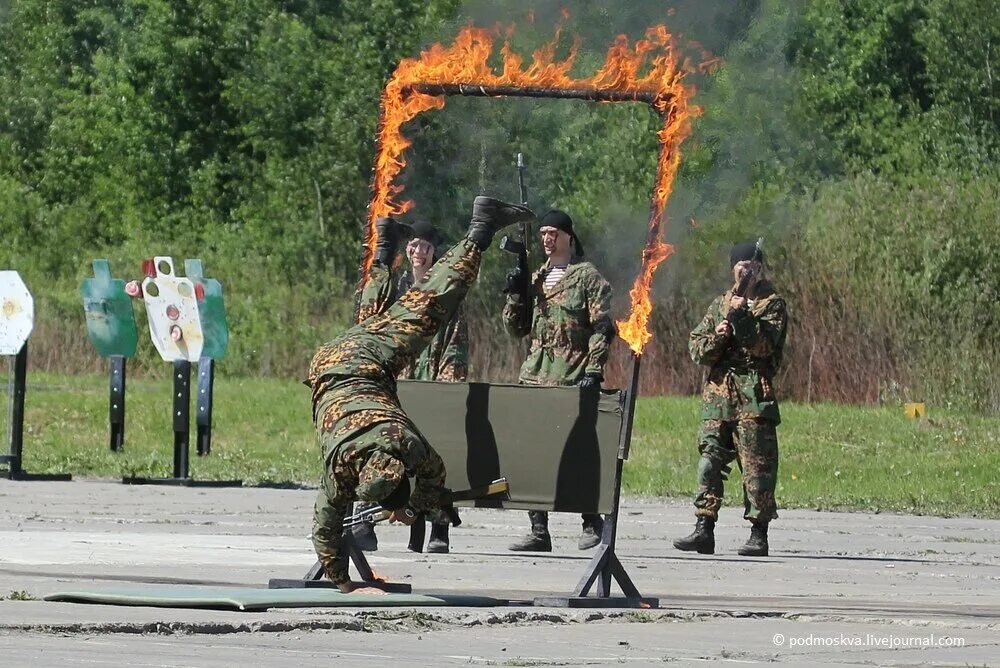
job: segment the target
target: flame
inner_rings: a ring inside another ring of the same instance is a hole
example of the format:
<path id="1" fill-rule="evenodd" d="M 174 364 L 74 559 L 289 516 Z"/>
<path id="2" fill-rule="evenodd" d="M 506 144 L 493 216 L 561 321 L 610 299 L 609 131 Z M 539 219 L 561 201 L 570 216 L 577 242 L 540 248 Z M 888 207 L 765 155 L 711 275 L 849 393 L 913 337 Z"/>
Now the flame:
<path id="1" fill-rule="evenodd" d="M 394 182 L 406 164 L 403 154 L 412 142 L 402 134 L 401 127 L 422 112 L 445 107 L 445 96 L 423 94 L 412 89 L 417 84 L 462 84 L 477 86 L 540 87 L 560 90 L 588 90 L 649 94 L 652 98 L 651 104 L 665 122 L 658 135 L 661 148 L 647 238 L 640 273 L 631 290 L 632 305 L 628 320 L 619 323 L 619 334 L 638 355 L 651 337 L 647 327 L 651 306 L 649 290 L 656 267 L 672 253 L 673 248 L 663 242 L 660 223 L 680 159 L 679 145 L 689 133 L 689 121 L 699 110 L 687 103 L 693 90 L 683 84 L 684 76 L 695 69 L 687 62 L 680 62 L 674 39 L 664 25 L 653 26 L 631 46 L 626 36 L 620 34 L 608 49 L 603 66 L 589 78 L 575 78 L 570 75 L 580 44 L 575 36 L 564 60 L 555 59 L 562 26 L 557 26 L 553 39 L 534 51 L 528 65 L 510 46 L 512 27 L 487 29 L 468 26 L 461 30 L 451 45 L 433 44 L 417 58 L 401 60 L 382 93 L 377 155 L 373 180 L 362 276 L 366 276 L 373 260 L 375 243 L 374 224 L 375 218 L 401 215 L 415 207 L 413 201 L 402 199 L 404 188 Z M 502 64 L 497 72 L 488 64 L 496 40 L 504 34 L 501 50 Z"/>
<path id="2" fill-rule="evenodd" d="M 681 155 L 679 146 L 690 133 L 690 119 L 698 110 L 687 106 L 687 97 L 679 96 L 670 100 L 672 108 L 661 112 L 666 121 L 658 133 L 661 149 L 659 158 L 648 229 L 646 246 L 643 250 L 640 271 L 630 291 L 631 309 L 625 321 L 617 321 L 619 337 L 626 341 L 636 355 L 641 355 L 645 346 L 652 337 L 648 324 L 652 308 L 650 294 L 653 277 L 658 266 L 674 252 L 673 246 L 663 242 L 662 217 L 672 190 Z"/>

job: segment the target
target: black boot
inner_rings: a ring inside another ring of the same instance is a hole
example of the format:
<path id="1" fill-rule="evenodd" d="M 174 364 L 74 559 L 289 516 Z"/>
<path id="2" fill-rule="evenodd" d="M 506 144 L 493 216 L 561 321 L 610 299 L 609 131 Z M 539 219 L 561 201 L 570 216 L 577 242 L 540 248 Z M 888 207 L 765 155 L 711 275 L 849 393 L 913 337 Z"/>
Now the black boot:
<path id="1" fill-rule="evenodd" d="M 477 196 L 474 201 L 472 217 L 468 231 L 466 236 L 482 251 L 486 250 L 490 245 L 496 232 L 509 225 L 535 219 L 534 213 L 526 207 L 508 203 L 492 198 L 484 196 Z"/>
<path id="2" fill-rule="evenodd" d="M 698 517 L 694 531 L 688 536 L 674 540 L 673 543 L 674 547 L 683 551 L 695 551 L 700 554 L 714 554 L 714 549 L 715 543 L 714 534 L 715 520 L 707 517 Z"/>
<path id="3" fill-rule="evenodd" d="M 552 552 L 552 547 L 551 538 L 548 529 L 548 518 L 547 513 L 540 511 L 530 511 L 529 515 L 532 525 L 531 533 L 523 538 L 515 542 L 508 547 L 512 551 L 525 551 Z"/>
<path id="4" fill-rule="evenodd" d="M 584 515 L 582 532 L 578 540 L 578 548 L 581 550 L 586 550 L 597 546 L 600 542 L 604 527 L 604 522 L 600 515 Z"/>
<path id="5" fill-rule="evenodd" d="M 427 544 L 427 553 L 449 553 L 449 524 L 445 523 L 444 524 L 435 522 L 431 524 L 431 537 Z"/>
<path id="6" fill-rule="evenodd" d="M 767 535 L 768 527 L 768 523 L 753 523 L 751 529 L 751 533 L 749 538 L 745 544 L 738 549 L 738 554 L 742 556 L 768 556 L 768 540 Z"/>
<path id="7" fill-rule="evenodd" d="M 425 514 L 421 513 L 410 527 L 410 537 L 407 549 L 416 553 L 422 553 L 426 530 Z"/>
<path id="8" fill-rule="evenodd" d="M 410 226 L 402 224 L 391 217 L 376 218 L 375 225 L 377 238 L 375 250 L 374 261 L 387 267 L 391 267 L 394 259 L 399 250 L 401 242 L 409 239 L 412 234 Z"/>

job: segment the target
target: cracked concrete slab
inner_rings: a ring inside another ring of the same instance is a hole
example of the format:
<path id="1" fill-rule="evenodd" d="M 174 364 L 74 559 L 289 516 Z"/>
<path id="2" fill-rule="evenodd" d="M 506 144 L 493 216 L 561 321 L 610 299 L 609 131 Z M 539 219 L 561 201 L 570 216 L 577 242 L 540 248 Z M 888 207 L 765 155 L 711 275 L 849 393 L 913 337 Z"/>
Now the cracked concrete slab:
<path id="1" fill-rule="evenodd" d="M 826 665 L 994 665 L 1000 656 L 1000 520 L 786 510 L 771 529 L 772 557 L 755 559 L 735 555 L 748 530 L 737 509 L 725 509 L 717 529 L 717 555 L 690 555 L 672 549 L 670 539 L 688 532 L 693 521 L 686 500 L 625 498 L 619 532 L 619 556 L 642 594 L 661 598 L 661 610 L 574 610 L 522 607 L 482 610 L 451 608 L 384 610 L 283 609 L 259 613 L 99 606 L 23 600 L 60 590 L 124 583 L 160 583 L 265 586 L 269 577 L 299 578 L 314 562 L 308 537 L 314 491 L 297 489 L 212 489 L 129 486 L 88 480 L 63 483 L 0 481 L 0 641 L 9 664 L 230 666 L 234 663 L 320 665 L 333 659 L 356 665 L 404 664 L 581 665 L 774 661 Z M 416 593 L 476 593 L 517 600 L 569 593 L 585 570 L 591 553 L 576 550 L 579 517 L 553 514 L 554 553 L 512 554 L 505 546 L 528 529 L 525 513 L 468 509 L 462 527 L 453 530 L 451 555 L 412 554 L 405 550 L 407 531 L 401 527 L 379 527 L 380 550 L 369 556 L 374 567 L 391 579 L 411 583 Z"/>

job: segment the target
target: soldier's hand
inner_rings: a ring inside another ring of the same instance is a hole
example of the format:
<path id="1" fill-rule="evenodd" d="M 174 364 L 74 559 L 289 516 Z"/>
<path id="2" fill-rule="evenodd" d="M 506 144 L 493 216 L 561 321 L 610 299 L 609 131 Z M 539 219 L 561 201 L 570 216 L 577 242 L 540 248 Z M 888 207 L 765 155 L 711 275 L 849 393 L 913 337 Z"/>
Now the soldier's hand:
<path id="1" fill-rule="evenodd" d="M 734 295 L 730 301 L 730 310 L 734 311 L 739 309 L 743 307 L 746 303 L 746 299 L 742 297 L 736 296 Z"/>
<path id="2" fill-rule="evenodd" d="M 353 593 L 375 595 L 386 595 L 385 591 L 376 587 L 367 586 L 366 583 L 353 581 L 337 584 L 342 593 Z"/>
<path id="3" fill-rule="evenodd" d="M 578 382 L 578 386 L 585 389 L 591 389 L 589 388 L 600 389 L 602 378 L 599 374 L 588 373 Z"/>
<path id="4" fill-rule="evenodd" d="M 715 333 L 722 336 L 728 336 L 731 332 L 731 326 L 727 320 L 724 320 L 718 324 L 715 329 Z"/>

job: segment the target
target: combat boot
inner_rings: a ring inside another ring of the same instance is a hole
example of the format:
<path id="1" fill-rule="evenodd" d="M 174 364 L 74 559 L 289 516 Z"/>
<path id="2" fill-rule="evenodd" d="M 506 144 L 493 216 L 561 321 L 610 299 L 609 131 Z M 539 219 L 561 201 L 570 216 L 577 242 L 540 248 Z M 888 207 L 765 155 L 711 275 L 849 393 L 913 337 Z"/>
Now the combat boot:
<path id="1" fill-rule="evenodd" d="M 769 548 L 767 535 L 768 527 L 768 523 L 752 523 L 750 536 L 746 543 L 738 549 L 738 554 L 742 556 L 768 556 L 768 552 Z"/>
<path id="2" fill-rule="evenodd" d="M 474 201 L 472 217 L 466 237 L 475 244 L 481 251 L 485 251 L 490 245 L 497 231 L 512 224 L 529 221 L 535 218 L 534 213 L 526 207 L 508 203 L 487 196 L 477 196 Z"/>
<path id="3" fill-rule="evenodd" d="M 715 544 L 714 531 L 716 520 L 708 517 L 698 517 L 694 531 L 688 536 L 674 540 L 673 544 L 675 548 L 683 551 L 694 551 L 700 554 L 714 554 L 714 548 Z"/>
<path id="4" fill-rule="evenodd" d="M 548 529 L 548 518 L 547 513 L 540 511 L 530 511 L 529 515 L 532 525 L 531 533 L 510 545 L 509 550 L 515 551 L 552 552 L 552 547 L 551 538 Z"/>
<path id="5" fill-rule="evenodd" d="M 376 239 L 374 261 L 387 267 L 391 267 L 394 259 L 398 252 L 402 241 L 407 240 L 412 236 L 412 231 L 409 225 L 402 224 L 390 217 L 383 217 L 375 219 Z"/>
<path id="6" fill-rule="evenodd" d="M 581 550 L 586 550 L 594 547 L 600 544 L 604 526 L 604 522 L 600 515 L 589 516 L 585 515 L 583 521 L 583 527 L 582 532 L 578 540 L 578 548 Z"/>
<path id="7" fill-rule="evenodd" d="M 427 553 L 449 553 L 449 524 L 431 523 L 431 534 L 430 539 L 427 544 Z"/>
<path id="8" fill-rule="evenodd" d="M 352 538 L 357 547 L 364 552 L 373 552 L 378 550 L 378 542 L 373 525 L 366 523 L 362 523 L 351 527 Z"/>

